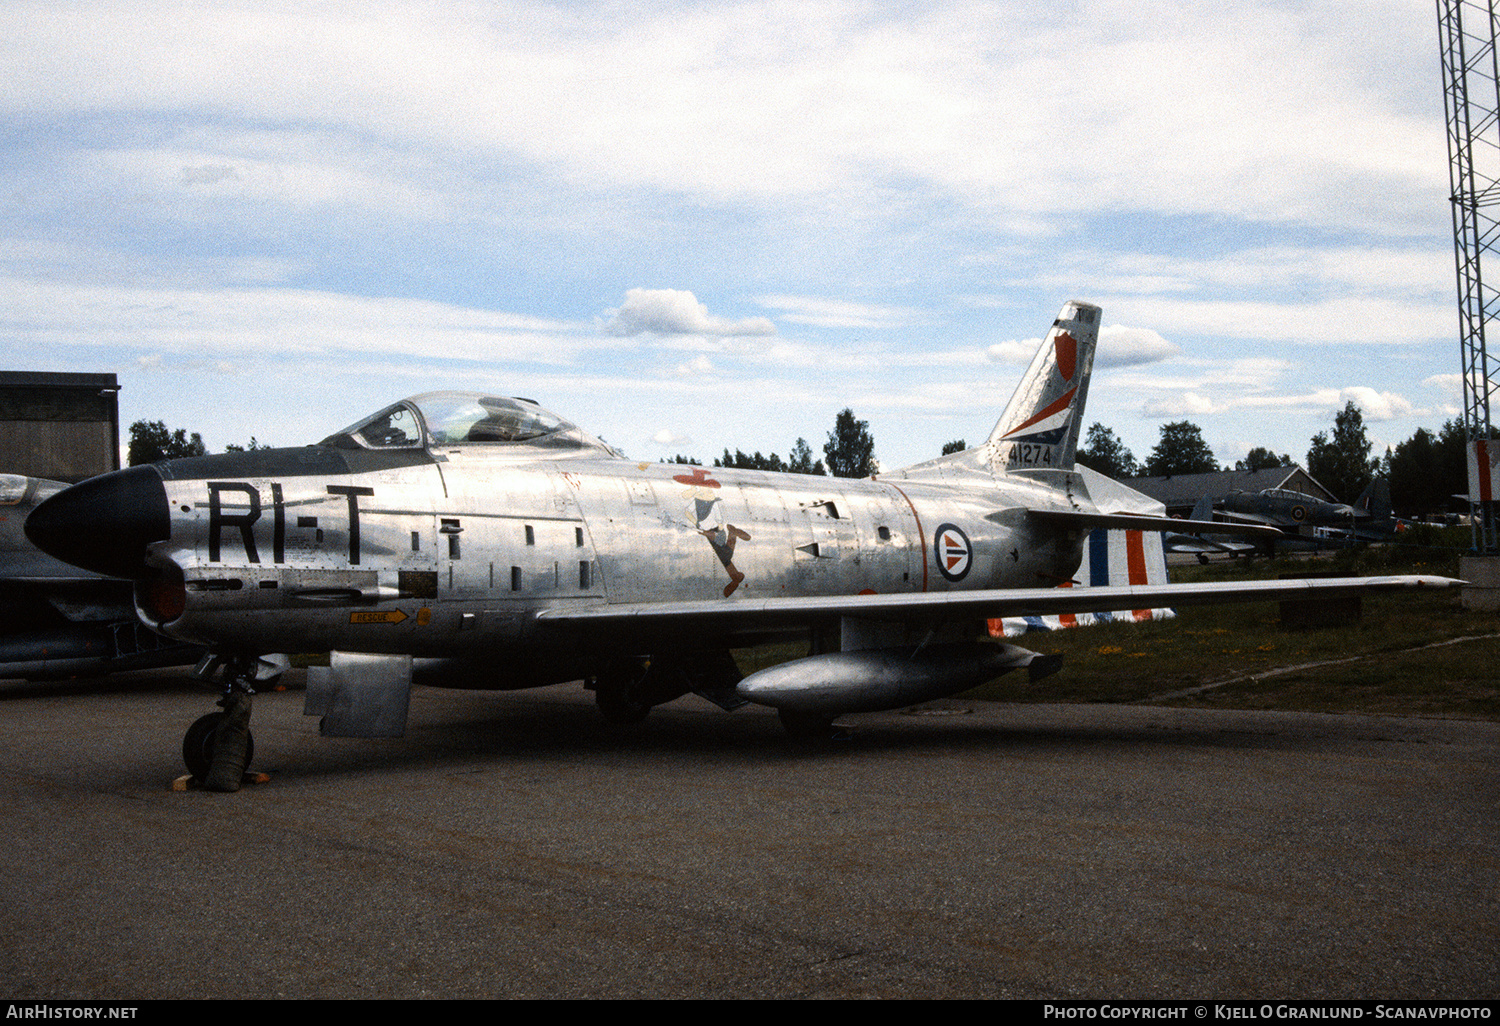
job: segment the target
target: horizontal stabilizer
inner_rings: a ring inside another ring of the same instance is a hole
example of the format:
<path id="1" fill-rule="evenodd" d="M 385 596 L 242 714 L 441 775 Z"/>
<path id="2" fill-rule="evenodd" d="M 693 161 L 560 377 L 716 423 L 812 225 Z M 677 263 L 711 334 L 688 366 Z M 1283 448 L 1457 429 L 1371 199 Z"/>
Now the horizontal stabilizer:
<path id="1" fill-rule="evenodd" d="M 1072 526 L 1079 530 L 1108 529 L 1153 531 L 1185 534 L 1198 533 L 1209 533 L 1267 539 L 1281 537 L 1282 531 L 1262 525 L 1237 524 L 1212 521 L 1184 520 L 1165 517 L 1120 513 L 1112 514 L 1050 509 L 1026 511 L 1034 518 L 1060 526 Z"/>

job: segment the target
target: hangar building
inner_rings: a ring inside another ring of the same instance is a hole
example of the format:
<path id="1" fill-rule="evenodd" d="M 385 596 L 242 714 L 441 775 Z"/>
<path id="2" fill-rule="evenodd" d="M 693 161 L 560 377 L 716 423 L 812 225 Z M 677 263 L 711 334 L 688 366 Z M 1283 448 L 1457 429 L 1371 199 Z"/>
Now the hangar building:
<path id="1" fill-rule="evenodd" d="M 0 371 L 0 472 L 74 483 L 95 475 L 120 468 L 120 440 L 117 375 L 110 373 L 80 373 Z"/>

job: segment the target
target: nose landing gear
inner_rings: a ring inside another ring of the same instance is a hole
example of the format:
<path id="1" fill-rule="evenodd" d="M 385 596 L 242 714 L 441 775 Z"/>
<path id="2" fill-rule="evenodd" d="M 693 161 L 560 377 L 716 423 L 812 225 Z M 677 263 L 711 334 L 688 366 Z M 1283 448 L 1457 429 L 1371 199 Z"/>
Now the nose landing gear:
<path id="1" fill-rule="evenodd" d="M 221 759 L 231 778 L 241 777 L 254 756 L 254 739 L 248 727 L 252 696 L 242 691 L 225 695 L 218 701 L 225 711 L 204 714 L 189 727 L 183 739 L 182 750 L 184 764 L 193 777 L 211 790 L 238 790 L 238 781 L 233 781 L 233 787 L 216 787 L 209 784 L 216 761 Z M 243 748 L 243 754 L 230 749 L 236 742 Z M 233 771 L 239 766 L 238 775 Z"/>
<path id="2" fill-rule="evenodd" d="M 225 657 L 209 654 L 193 669 L 193 678 L 223 691 L 218 703 L 223 711 L 207 714 L 194 722 L 184 736 L 182 748 L 184 762 L 189 772 L 207 791 L 236 792 L 245 778 L 246 771 L 254 753 L 254 742 L 249 726 L 256 684 L 266 685 L 278 679 L 289 663 L 284 655 L 257 657 Z"/>

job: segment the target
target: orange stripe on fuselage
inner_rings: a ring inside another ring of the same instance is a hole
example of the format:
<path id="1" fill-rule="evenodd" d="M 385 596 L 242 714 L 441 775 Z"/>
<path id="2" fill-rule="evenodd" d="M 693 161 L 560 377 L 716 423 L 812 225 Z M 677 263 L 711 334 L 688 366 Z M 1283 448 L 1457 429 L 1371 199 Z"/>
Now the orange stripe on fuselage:
<path id="1" fill-rule="evenodd" d="M 888 482 L 880 482 L 887 484 L 895 490 L 907 503 L 912 512 L 914 520 L 918 528 L 922 568 L 922 577 L 921 590 L 925 593 L 928 589 L 927 554 L 925 540 L 925 534 L 920 518 L 914 505 L 906 494 L 897 486 Z"/>

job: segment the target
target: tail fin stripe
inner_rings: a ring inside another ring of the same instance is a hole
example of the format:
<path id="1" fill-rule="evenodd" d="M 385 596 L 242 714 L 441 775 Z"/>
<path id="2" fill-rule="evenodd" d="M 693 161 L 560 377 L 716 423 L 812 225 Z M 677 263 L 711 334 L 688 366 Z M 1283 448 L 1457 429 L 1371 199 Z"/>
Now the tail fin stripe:
<path id="1" fill-rule="evenodd" d="M 1005 434 L 1003 437 L 1008 438 L 1020 431 L 1024 430 L 1068 408 L 1072 402 L 1077 390 L 1074 388 L 1031 418 Z"/>

